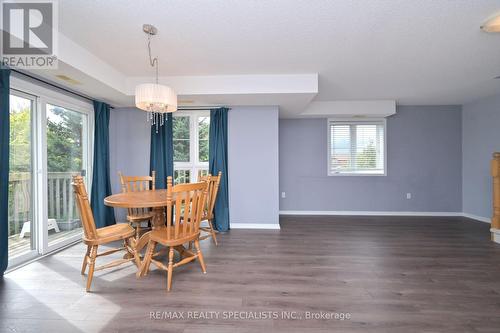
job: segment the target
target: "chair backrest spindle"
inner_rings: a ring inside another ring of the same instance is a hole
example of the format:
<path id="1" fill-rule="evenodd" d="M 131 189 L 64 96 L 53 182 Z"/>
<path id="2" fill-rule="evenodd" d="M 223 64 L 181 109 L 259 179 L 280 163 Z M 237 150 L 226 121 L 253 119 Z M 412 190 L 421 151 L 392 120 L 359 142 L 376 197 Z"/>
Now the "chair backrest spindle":
<path id="1" fill-rule="evenodd" d="M 88 195 L 84 184 L 83 177 L 78 175 L 79 176 L 73 176 L 73 180 L 72 184 L 76 202 L 78 210 L 80 214 L 81 220 L 83 226 L 85 238 L 89 240 L 93 240 L 97 239 L 97 233 L 94 219 L 93 215 L 88 198 Z"/>
<path id="2" fill-rule="evenodd" d="M 172 208 L 172 177 L 168 175 L 167 180 L 167 204 L 166 213 L 167 237 L 170 239 L 172 236 L 172 222 L 171 224 L 173 211 Z M 181 214 L 176 211 L 176 215 Z"/>

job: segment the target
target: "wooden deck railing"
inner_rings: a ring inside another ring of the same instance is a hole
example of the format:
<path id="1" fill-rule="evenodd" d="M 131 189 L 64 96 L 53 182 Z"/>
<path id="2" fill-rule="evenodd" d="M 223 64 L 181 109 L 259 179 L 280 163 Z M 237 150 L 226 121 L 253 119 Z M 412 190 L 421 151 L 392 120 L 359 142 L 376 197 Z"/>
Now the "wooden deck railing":
<path id="1" fill-rule="evenodd" d="M 78 217 L 74 201 L 73 190 L 71 186 L 72 176 L 78 173 L 74 172 L 53 172 L 48 174 L 48 217 L 58 220 L 68 220 L 77 219 Z"/>
<path id="2" fill-rule="evenodd" d="M 31 208 L 32 200 L 31 195 L 32 181 L 30 172 L 12 172 L 9 176 L 9 234 L 11 235 L 19 233 L 24 222 L 32 220 L 32 214 L 34 213 Z M 77 174 L 74 172 L 48 172 L 48 219 L 56 219 L 58 222 L 63 221 L 71 221 L 79 218 L 76 210 L 71 183 L 71 176 Z"/>

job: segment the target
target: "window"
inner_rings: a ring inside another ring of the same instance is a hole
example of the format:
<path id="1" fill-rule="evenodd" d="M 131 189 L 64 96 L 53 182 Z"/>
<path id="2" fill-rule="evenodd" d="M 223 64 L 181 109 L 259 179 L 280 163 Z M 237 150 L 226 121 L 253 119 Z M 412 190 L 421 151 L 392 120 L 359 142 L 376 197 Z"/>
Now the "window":
<path id="1" fill-rule="evenodd" d="M 11 81 L 10 106 L 10 146 L 11 154 L 9 174 L 9 197 L 8 220 L 9 236 L 8 240 L 9 266 L 13 266 L 81 239 L 82 227 L 73 197 L 71 186 L 71 176 L 77 174 L 85 175 L 86 185 L 90 188 L 91 161 L 92 151 L 93 111 L 92 104 L 71 97 L 54 90 L 28 82 L 12 76 Z"/>
<path id="2" fill-rule="evenodd" d="M 177 112 L 173 118 L 173 134 L 174 156 L 174 184 L 196 182 L 199 177 L 208 174 L 208 150 L 209 128 L 210 120 L 209 111 L 189 111 L 185 112 Z"/>
<path id="3" fill-rule="evenodd" d="M 328 175 L 332 176 L 339 175 L 385 175 L 386 173 L 385 119 L 355 121 L 330 119 L 328 122 Z"/>

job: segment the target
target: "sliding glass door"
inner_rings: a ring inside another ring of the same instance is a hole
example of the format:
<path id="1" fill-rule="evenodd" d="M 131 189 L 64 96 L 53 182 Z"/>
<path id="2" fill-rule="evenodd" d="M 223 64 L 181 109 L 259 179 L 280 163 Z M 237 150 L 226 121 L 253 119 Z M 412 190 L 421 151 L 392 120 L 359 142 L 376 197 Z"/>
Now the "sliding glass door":
<path id="1" fill-rule="evenodd" d="M 13 266 L 40 255 L 44 254 L 81 239 L 82 227 L 74 200 L 71 183 L 73 175 L 82 175 L 89 190 L 90 186 L 93 126 L 93 109 L 90 103 L 76 100 L 52 90 L 16 80 L 11 78 L 10 111 L 10 155 L 9 190 L 9 266 Z"/>
<path id="2" fill-rule="evenodd" d="M 18 92 L 10 95 L 10 148 L 9 183 L 9 199 L 8 220 L 9 236 L 8 240 L 9 254 L 9 258 L 15 258 L 32 254 L 36 249 L 36 224 L 34 220 L 33 207 L 33 162 L 33 118 L 35 103 L 35 97 Z"/>
<path id="3" fill-rule="evenodd" d="M 86 171 L 88 167 L 88 142 L 87 138 L 88 128 L 87 114 L 51 104 L 46 104 L 47 170 L 47 213 L 48 217 L 45 231 L 48 235 L 48 244 L 49 248 L 58 243 L 81 235 L 82 228 L 73 198 L 73 192 L 71 186 L 72 175 L 82 175 L 86 179 Z"/>

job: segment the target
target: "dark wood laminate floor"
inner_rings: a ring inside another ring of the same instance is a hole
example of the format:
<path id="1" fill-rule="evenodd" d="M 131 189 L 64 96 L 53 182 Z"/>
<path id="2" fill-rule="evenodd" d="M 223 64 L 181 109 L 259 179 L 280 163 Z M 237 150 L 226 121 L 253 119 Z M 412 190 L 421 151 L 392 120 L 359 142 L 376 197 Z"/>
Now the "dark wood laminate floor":
<path id="1" fill-rule="evenodd" d="M 83 252 L 81 244 L 9 273 L 0 284 L 0 332 L 120 332 L 137 331 L 208 332 L 500 332 L 500 246 L 489 241 L 489 225 L 461 218 L 385 217 L 281 217 L 281 231 L 261 230 L 235 230 L 219 236 L 221 247 L 215 248 L 209 241 L 202 242 L 209 274 L 202 275 L 197 262 L 174 271 L 173 291 L 167 294 L 165 273 L 155 270 L 148 277 L 136 280 L 134 266 L 96 273 L 92 293 L 85 293 L 83 280 L 79 273 Z M 287 311 L 303 319 L 224 319 L 224 315 L 238 311 L 247 316 L 268 311 L 281 315 L 281 311 Z M 307 311 L 350 313 L 351 320 L 304 319 Z M 188 311 L 212 311 L 219 314 L 219 319 L 187 319 Z M 150 319 L 151 312 L 183 313 L 184 319 Z"/>

